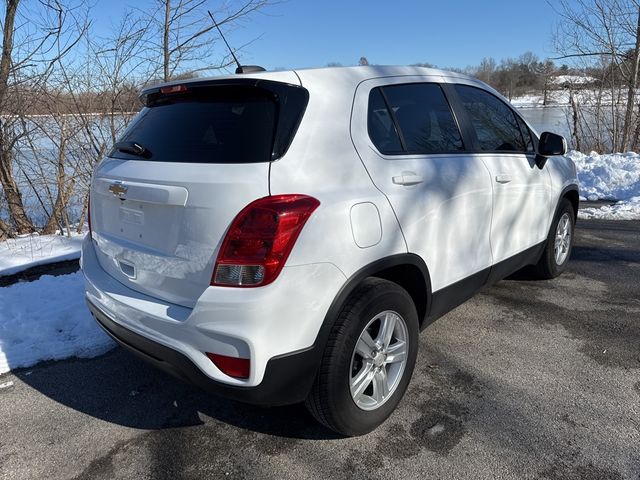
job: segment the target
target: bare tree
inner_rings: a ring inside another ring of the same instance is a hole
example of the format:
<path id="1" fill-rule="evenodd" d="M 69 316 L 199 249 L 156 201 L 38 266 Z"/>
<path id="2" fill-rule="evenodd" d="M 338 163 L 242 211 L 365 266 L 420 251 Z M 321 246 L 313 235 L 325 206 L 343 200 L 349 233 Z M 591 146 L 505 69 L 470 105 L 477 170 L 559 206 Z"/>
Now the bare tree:
<path id="1" fill-rule="evenodd" d="M 556 48 L 563 59 L 570 58 L 582 62 L 587 65 L 604 58 L 611 68 L 609 80 L 612 106 L 611 114 L 612 138 L 612 149 L 626 150 L 633 142 L 633 133 L 637 128 L 636 100 L 640 65 L 640 0 L 633 0 L 560 0 L 557 10 L 561 18 L 555 38 Z M 624 99 L 619 98 L 622 87 L 627 91 Z M 625 113 L 620 116 L 617 110 L 619 104 Z"/>
<path id="2" fill-rule="evenodd" d="M 12 226 L 4 222 L 0 223 L 0 236 L 5 236 L 13 232 L 26 233 L 34 231 L 35 227 L 27 212 L 23 200 L 21 188 L 17 181 L 14 170 L 16 162 L 16 150 L 20 142 L 26 136 L 24 118 L 39 97 L 38 93 L 45 87 L 57 65 L 77 44 L 88 25 L 82 22 L 79 13 L 83 3 L 64 6 L 57 0 L 37 1 L 7 0 L 4 13 L 2 53 L 0 59 L 0 180 Z"/>
<path id="3" fill-rule="evenodd" d="M 496 59 L 484 57 L 477 68 L 471 69 L 473 74 L 479 79 L 484 82 L 489 84 L 493 84 L 495 74 L 497 69 L 497 64 L 495 60 Z"/>
<path id="4" fill-rule="evenodd" d="M 11 219 L 14 221 L 17 231 L 21 233 L 30 231 L 33 227 L 26 215 L 22 201 L 21 195 L 13 175 L 13 158 L 11 152 L 15 143 L 8 139 L 8 131 L 3 120 L 0 129 L 0 179 Z M 3 28 L 3 43 L 0 61 L 0 109 L 4 114 L 12 65 L 13 44 L 15 29 L 15 21 L 19 0 L 7 0 Z M 0 238 L 5 237 L 11 232 L 11 227 L 0 219 Z"/>
<path id="5" fill-rule="evenodd" d="M 57 197 L 52 213 L 68 212 L 69 204 L 74 199 L 78 231 L 82 230 L 88 204 L 89 185 L 94 167 L 104 157 L 141 106 L 138 96 L 139 89 L 154 73 L 154 67 L 149 65 L 146 55 L 146 39 L 150 22 L 143 18 L 137 18 L 129 12 L 114 29 L 113 35 L 107 38 L 96 38 L 86 33 L 86 56 L 70 66 L 64 65 L 59 69 L 58 88 L 66 99 L 68 115 L 62 115 L 57 109 L 61 102 L 52 97 L 48 112 L 56 125 L 55 131 L 60 140 L 49 139 L 58 146 L 58 151 L 64 151 L 65 165 L 57 165 L 58 181 L 65 186 L 57 192 L 64 192 L 64 198 Z M 50 219 L 49 224 L 60 221 Z"/>
<path id="6" fill-rule="evenodd" d="M 158 71 L 155 77 L 160 77 L 163 81 L 167 81 L 179 75 L 183 77 L 194 76 L 203 71 L 215 71 L 229 66 L 234 62 L 227 52 L 221 55 L 213 50 L 217 40 L 217 32 L 207 13 L 208 9 L 212 11 L 220 28 L 237 25 L 247 20 L 254 14 L 273 2 L 269 0 L 246 0 L 224 4 L 216 9 L 210 0 L 156 0 L 156 9 L 149 14 L 142 12 L 144 18 L 148 19 L 150 24 L 148 41 L 150 57 L 150 62 L 156 66 Z M 246 44 L 237 48 L 241 50 Z"/>

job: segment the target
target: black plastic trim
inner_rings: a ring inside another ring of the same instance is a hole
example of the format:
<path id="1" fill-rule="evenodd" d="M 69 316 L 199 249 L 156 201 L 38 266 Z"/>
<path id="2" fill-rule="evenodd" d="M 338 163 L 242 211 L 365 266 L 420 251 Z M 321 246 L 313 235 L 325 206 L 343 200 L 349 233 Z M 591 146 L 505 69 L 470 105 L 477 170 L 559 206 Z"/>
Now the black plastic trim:
<path id="1" fill-rule="evenodd" d="M 425 321 L 420 327 L 425 328 L 439 318 L 463 303 L 474 295 L 485 285 L 491 269 L 487 268 L 473 274 L 466 278 L 433 293 L 430 312 Z"/>
<path id="2" fill-rule="evenodd" d="M 562 200 L 570 191 L 574 191 L 579 195 L 579 188 L 577 184 L 570 184 L 563 189 L 557 199 L 556 207 L 554 211 L 554 219 L 557 216 Z M 577 221 L 578 209 L 576 207 L 574 222 Z"/>
<path id="3" fill-rule="evenodd" d="M 539 260 L 545 248 L 546 240 L 522 252 L 495 264 L 490 268 L 490 272 L 487 281 L 487 285 L 492 285 L 501 280 L 511 275 L 526 266 L 536 264 Z"/>
<path id="4" fill-rule="evenodd" d="M 152 365 L 186 382 L 197 386 L 214 394 L 240 401 L 257 405 L 268 406 L 284 405 L 298 403 L 304 400 L 311 388 L 322 352 L 317 353 L 315 345 L 308 349 L 272 358 L 268 361 L 263 380 L 258 386 L 252 387 L 233 386 L 216 381 L 206 375 L 187 357 L 181 353 L 136 333 L 116 323 L 87 299 L 87 305 L 99 325 L 118 343 Z"/>
<path id="5" fill-rule="evenodd" d="M 425 328 L 439 318 L 471 298 L 485 286 L 494 284 L 528 265 L 537 263 L 543 251 L 546 242 L 542 242 L 516 255 L 478 272 L 466 278 L 433 293 L 431 303 L 432 307 L 427 318 L 421 327 Z"/>

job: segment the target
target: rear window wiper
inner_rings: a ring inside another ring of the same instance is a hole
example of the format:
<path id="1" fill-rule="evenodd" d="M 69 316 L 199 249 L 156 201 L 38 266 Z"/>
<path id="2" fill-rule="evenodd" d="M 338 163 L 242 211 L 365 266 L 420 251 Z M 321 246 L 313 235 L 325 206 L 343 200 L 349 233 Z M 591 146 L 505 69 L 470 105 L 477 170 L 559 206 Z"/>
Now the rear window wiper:
<path id="1" fill-rule="evenodd" d="M 113 147 L 113 151 L 117 151 L 137 156 L 144 158 L 149 158 L 152 156 L 151 151 L 146 148 L 140 144 L 136 142 L 116 142 Z"/>

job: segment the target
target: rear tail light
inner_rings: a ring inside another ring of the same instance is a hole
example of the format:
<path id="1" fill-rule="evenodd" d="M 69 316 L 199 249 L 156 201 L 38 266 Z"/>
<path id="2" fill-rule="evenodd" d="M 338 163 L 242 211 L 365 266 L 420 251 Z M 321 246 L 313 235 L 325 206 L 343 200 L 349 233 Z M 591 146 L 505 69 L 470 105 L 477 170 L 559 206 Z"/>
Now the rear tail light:
<path id="1" fill-rule="evenodd" d="M 249 287 L 263 286 L 275 280 L 283 267 L 299 234 L 309 217 L 320 204 L 315 198 L 304 195 L 295 194 L 265 197 L 251 203 L 238 214 L 232 223 L 223 242 L 217 259 L 211 284 L 218 286 Z"/>
<path id="2" fill-rule="evenodd" d="M 250 369 L 250 360 L 248 359 L 233 357 L 206 352 L 207 357 L 212 361 L 217 368 L 225 374 L 232 377 L 245 379 L 249 377 Z"/>

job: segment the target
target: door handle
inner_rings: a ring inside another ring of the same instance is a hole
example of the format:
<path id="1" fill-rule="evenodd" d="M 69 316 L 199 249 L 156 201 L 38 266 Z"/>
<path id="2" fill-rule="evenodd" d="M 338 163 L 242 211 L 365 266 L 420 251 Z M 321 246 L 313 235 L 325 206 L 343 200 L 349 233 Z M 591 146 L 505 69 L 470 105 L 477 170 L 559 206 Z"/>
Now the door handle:
<path id="1" fill-rule="evenodd" d="M 397 185 L 409 186 L 419 184 L 424 181 L 423 177 L 412 172 L 402 172 L 402 174 L 398 176 L 393 176 L 392 179 L 393 183 Z"/>
<path id="2" fill-rule="evenodd" d="M 508 183 L 512 181 L 512 176 L 508 174 L 497 174 L 495 178 L 496 182 L 503 184 L 504 184 Z"/>

